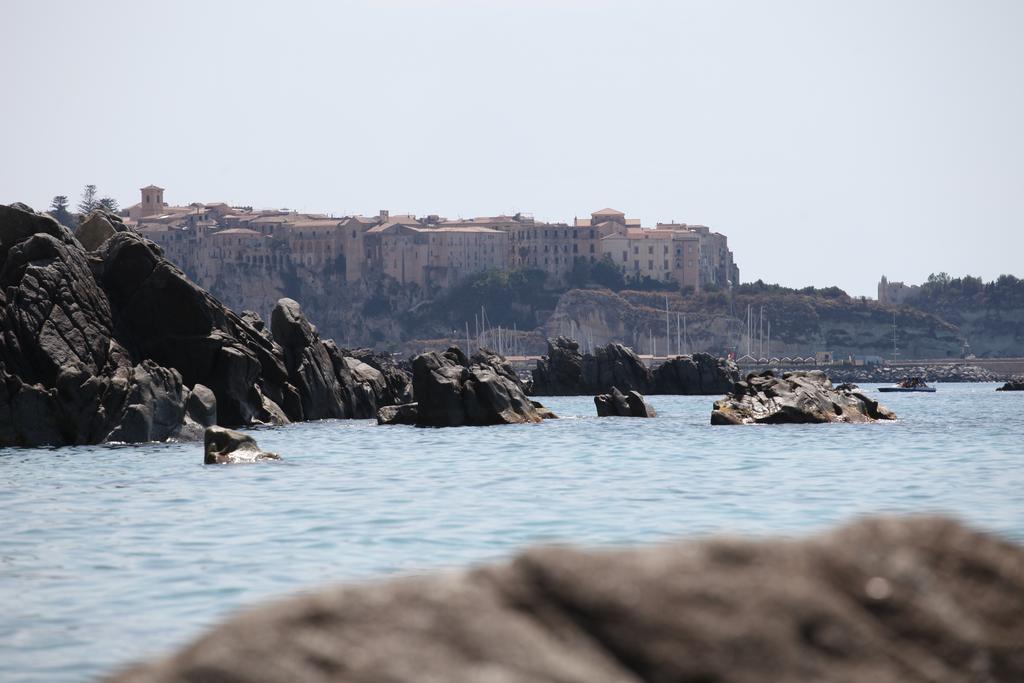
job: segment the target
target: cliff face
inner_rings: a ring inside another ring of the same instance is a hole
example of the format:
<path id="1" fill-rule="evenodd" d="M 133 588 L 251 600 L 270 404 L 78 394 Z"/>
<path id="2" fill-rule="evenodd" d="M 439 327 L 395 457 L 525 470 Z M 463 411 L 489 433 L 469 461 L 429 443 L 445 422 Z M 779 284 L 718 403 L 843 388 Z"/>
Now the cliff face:
<path id="1" fill-rule="evenodd" d="M 280 298 L 290 298 L 300 302 L 310 319 L 317 321 L 318 331 L 326 338 L 334 338 L 342 347 L 395 347 L 408 336 L 403 324 L 403 314 L 416 306 L 422 298 L 417 287 L 401 285 L 393 280 L 383 278 L 365 278 L 356 282 L 347 282 L 341 269 L 315 270 L 295 265 L 282 270 L 235 264 L 225 264 L 215 277 L 197 282 L 233 310 L 253 310 L 266 319 Z"/>
<path id="2" fill-rule="evenodd" d="M 747 352 L 747 328 L 745 318 L 748 304 L 752 307 L 755 331 L 750 343 L 751 355 L 769 355 L 767 321 L 771 322 L 770 355 L 775 357 L 812 355 L 816 351 L 831 351 L 840 356 L 852 354 L 892 356 L 894 310 L 871 302 L 798 295 L 736 295 L 731 302 L 724 293 L 685 297 L 676 293 L 587 290 L 571 290 L 562 296 L 547 326 L 548 335 L 575 334 L 586 346 L 618 341 L 634 347 L 641 353 L 689 353 L 698 350 L 721 354 L 734 350 L 739 357 Z M 958 328 L 932 314 L 905 308 L 896 310 L 896 343 L 901 357 L 958 357 L 961 349 Z M 764 346 L 760 343 L 759 313 L 765 307 Z M 666 346 L 666 295 L 669 313 Z"/>
<path id="3" fill-rule="evenodd" d="M 544 289 L 543 282 L 531 282 L 490 290 L 474 282 L 446 292 L 427 292 L 380 275 L 346 283 L 341 269 L 313 270 L 295 265 L 281 271 L 226 263 L 210 281 L 196 280 L 234 310 L 254 310 L 266 318 L 279 298 L 295 298 L 318 324 L 322 333 L 349 347 L 361 346 L 416 351 L 462 343 L 482 303 L 486 304 L 488 327 L 516 328 L 516 351 L 529 354 L 543 353 L 545 338 L 563 335 L 578 339 L 586 351 L 615 341 L 627 344 L 642 354 L 710 352 L 724 354 L 782 357 L 806 356 L 818 351 L 831 351 L 839 356 L 862 355 L 893 356 L 893 313 L 899 358 L 958 358 L 965 339 L 978 356 L 1024 356 L 1024 304 L 1013 297 L 923 299 L 910 306 L 891 307 L 838 295 L 826 296 L 789 291 L 735 294 L 731 300 L 724 292 L 684 296 L 679 293 L 624 291 L 618 293 L 600 289 L 571 290 L 560 294 Z M 748 304 L 752 311 L 754 333 L 748 342 L 746 318 Z M 765 318 L 763 334 L 759 323 L 762 305 Z M 497 346 L 495 338 L 481 343 Z M 669 310 L 666 335 L 666 296 Z"/>

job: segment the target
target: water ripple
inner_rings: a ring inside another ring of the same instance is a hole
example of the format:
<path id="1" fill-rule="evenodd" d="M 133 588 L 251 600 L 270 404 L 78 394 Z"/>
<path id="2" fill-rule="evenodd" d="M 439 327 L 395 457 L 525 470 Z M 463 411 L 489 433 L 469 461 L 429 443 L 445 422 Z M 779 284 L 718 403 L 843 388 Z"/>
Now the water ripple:
<path id="1" fill-rule="evenodd" d="M 543 402 L 567 418 L 538 425 L 438 430 L 378 427 L 371 421 L 327 421 L 254 431 L 262 447 L 282 453 L 286 460 L 257 466 L 203 467 L 198 444 L 84 447 L 53 450 L 0 450 L 0 605 L 0 679 L 7 681 L 72 681 L 169 649 L 234 610 L 270 596 L 340 580 L 461 565 L 503 557 L 529 543 L 563 541 L 598 544 L 651 542 L 677 536 L 713 533 L 799 533 L 874 512 L 949 512 L 1018 540 L 1024 540 L 1021 398 L 986 385 L 943 385 L 935 395 L 889 395 L 883 400 L 902 417 L 892 424 L 711 428 L 708 397 L 651 397 L 660 414 L 655 420 L 596 419 L 591 398 L 549 398 Z"/>

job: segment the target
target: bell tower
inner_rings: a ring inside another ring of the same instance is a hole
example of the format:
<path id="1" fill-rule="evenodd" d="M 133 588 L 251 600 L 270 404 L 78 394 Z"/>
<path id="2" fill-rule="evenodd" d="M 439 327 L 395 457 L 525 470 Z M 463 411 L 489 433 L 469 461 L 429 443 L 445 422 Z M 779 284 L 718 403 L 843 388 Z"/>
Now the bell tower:
<path id="1" fill-rule="evenodd" d="M 153 185 L 141 188 L 140 217 L 155 215 L 163 212 L 164 205 L 164 201 L 163 197 L 164 189 Z"/>

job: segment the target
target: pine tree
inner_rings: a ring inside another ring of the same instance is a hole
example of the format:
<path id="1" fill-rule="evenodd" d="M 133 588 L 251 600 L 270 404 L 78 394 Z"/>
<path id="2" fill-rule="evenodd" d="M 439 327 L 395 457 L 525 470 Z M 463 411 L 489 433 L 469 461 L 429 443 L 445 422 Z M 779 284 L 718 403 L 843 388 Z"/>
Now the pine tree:
<path id="1" fill-rule="evenodd" d="M 107 212 L 116 214 L 119 210 L 119 206 L 117 201 L 110 197 L 105 197 L 98 200 L 96 208 L 100 208 Z"/>
<path id="2" fill-rule="evenodd" d="M 96 185 L 92 184 L 87 184 L 83 191 L 82 198 L 78 206 L 79 212 L 84 218 L 86 216 L 92 211 L 98 207 L 98 203 L 96 197 Z"/>
<path id="3" fill-rule="evenodd" d="M 53 198 L 49 212 L 51 216 L 61 224 L 69 228 L 74 228 L 74 220 L 72 215 L 68 210 L 69 203 L 67 196 L 59 195 Z"/>

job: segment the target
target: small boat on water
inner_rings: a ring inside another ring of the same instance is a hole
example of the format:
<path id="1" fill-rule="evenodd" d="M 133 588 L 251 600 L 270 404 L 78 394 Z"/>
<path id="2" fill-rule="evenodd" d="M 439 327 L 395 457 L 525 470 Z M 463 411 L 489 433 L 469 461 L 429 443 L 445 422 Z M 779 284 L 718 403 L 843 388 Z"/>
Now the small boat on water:
<path id="1" fill-rule="evenodd" d="M 883 387 L 879 387 L 878 392 L 910 392 L 933 393 L 936 389 L 927 385 L 923 379 L 919 377 L 909 377 L 904 379 L 895 386 Z"/>

